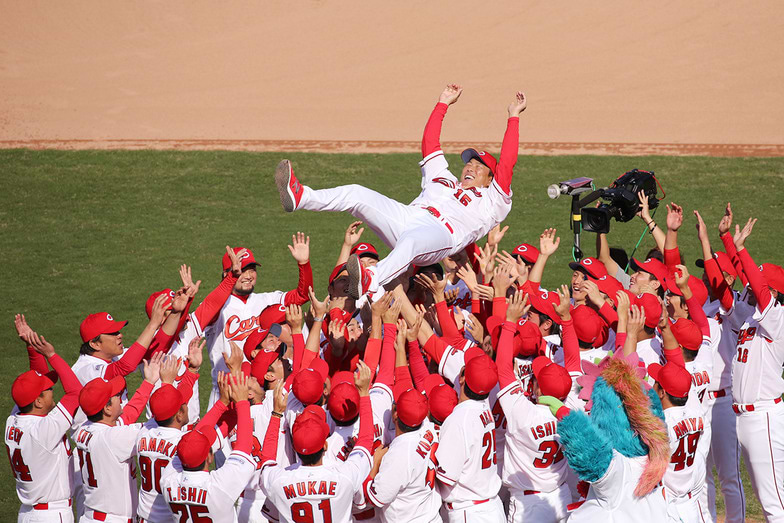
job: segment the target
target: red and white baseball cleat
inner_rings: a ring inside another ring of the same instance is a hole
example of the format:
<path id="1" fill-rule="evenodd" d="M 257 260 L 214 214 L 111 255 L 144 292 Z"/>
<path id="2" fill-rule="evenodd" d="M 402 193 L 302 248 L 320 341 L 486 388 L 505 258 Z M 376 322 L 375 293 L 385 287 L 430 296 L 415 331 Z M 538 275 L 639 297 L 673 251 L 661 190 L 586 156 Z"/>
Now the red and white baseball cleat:
<path id="1" fill-rule="evenodd" d="M 373 278 L 372 270 L 367 268 L 363 268 L 357 255 L 353 254 L 349 258 L 346 264 L 346 268 L 349 278 L 349 283 L 347 292 L 350 297 L 356 300 L 368 292 Z"/>
<path id="2" fill-rule="evenodd" d="M 275 181 L 278 188 L 282 205 L 286 212 L 292 212 L 298 208 L 303 192 L 303 187 L 294 174 L 289 160 L 283 160 L 278 164 L 275 174 Z"/>

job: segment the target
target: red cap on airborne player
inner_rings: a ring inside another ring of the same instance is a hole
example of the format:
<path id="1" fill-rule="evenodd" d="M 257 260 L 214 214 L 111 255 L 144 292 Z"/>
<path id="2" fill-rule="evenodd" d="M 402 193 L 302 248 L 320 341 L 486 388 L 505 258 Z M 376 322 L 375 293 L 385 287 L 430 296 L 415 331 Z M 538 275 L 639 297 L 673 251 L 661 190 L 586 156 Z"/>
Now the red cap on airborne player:
<path id="1" fill-rule="evenodd" d="M 351 249 L 350 254 L 357 254 L 361 258 L 365 256 L 369 256 L 374 258 L 377 260 L 380 258 L 376 249 L 372 244 L 365 242 L 359 243 Z"/>
<path id="2" fill-rule="evenodd" d="M 494 177 L 496 173 L 497 161 L 495 157 L 486 151 L 478 151 L 472 148 L 464 150 L 461 154 L 461 158 L 464 163 L 468 163 L 471 159 L 476 159 L 490 169 L 490 170 Z"/>

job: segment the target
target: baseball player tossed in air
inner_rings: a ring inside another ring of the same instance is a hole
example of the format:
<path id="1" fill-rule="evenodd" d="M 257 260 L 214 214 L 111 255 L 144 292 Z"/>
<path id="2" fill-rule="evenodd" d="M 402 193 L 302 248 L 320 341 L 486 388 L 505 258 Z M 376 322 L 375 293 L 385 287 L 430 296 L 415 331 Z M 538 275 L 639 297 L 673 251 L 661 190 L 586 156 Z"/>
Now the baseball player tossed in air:
<path id="1" fill-rule="evenodd" d="M 36 361 L 36 369 L 29 370 L 17 377 L 12 386 L 12 397 L 19 410 L 8 417 L 5 429 L 5 443 L 16 484 L 16 491 L 21 504 L 17 522 L 73 522 L 71 499 L 73 487 L 70 454 L 65 434 L 70 427 L 77 408 L 81 384 L 66 362 L 55 351 L 53 346 L 29 328 L 21 315 L 17 315 L 16 323 L 25 327 L 21 332 L 29 348 L 31 364 Z M 52 387 L 59 377 L 62 381 L 65 394 L 58 403 L 54 402 Z M 54 370 L 48 373 L 46 359 Z"/>
<path id="2" fill-rule="evenodd" d="M 422 145 L 422 193 L 408 206 L 357 184 L 318 190 L 302 185 L 295 176 L 289 160 L 283 160 L 277 167 L 275 178 L 284 210 L 291 212 L 300 209 L 316 211 L 347 211 L 366 224 L 393 250 L 373 267 L 362 267 L 357 255 L 352 255 L 347 263 L 350 280 L 349 295 L 356 299 L 368 292 L 373 292 L 406 270 L 412 263 L 423 266 L 435 263 L 458 252 L 485 235 L 508 216 L 512 203 L 511 181 L 518 154 L 519 116 L 526 108 L 526 98 L 522 92 L 517 92 L 514 100 L 508 107 L 508 119 L 499 162 L 487 152 L 468 148 L 460 154 L 465 164 L 460 180 L 450 172 L 440 144 L 441 125 L 449 105 L 457 101 L 462 92 L 461 86 L 452 84 L 445 88 L 425 127 Z"/>

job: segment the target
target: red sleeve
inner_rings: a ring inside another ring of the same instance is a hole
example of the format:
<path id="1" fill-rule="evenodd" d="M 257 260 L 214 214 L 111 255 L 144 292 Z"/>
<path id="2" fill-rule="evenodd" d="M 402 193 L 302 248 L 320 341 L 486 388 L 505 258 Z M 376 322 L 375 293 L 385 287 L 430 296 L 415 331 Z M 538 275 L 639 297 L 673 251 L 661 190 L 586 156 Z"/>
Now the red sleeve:
<path id="1" fill-rule="evenodd" d="M 199 378 L 199 374 L 194 373 L 186 369 L 186 372 L 182 376 L 177 386 L 177 390 L 183 393 L 187 393 L 189 395 L 192 390 L 193 386 Z"/>
<path id="2" fill-rule="evenodd" d="M 448 347 L 448 345 L 435 334 L 432 334 L 425 344 L 423 348 L 425 352 L 430 358 L 436 362 L 440 362 L 443 355 Z"/>
<path id="3" fill-rule="evenodd" d="M 145 353 L 143 359 L 148 360 L 155 354 L 159 352 L 167 352 L 179 331 L 176 331 L 175 335 L 169 335 L 164 332 L 162 328 L 159 328 L 156 332 L 151 342 L 149 347 Z"/>
<path id="4" fill-rule="evenodd" d="M 737 255 L 741 262 L 742 266 L 754 294 L 757 300 L 757 309 L 761 312 L 766 309 L 772 298 L 770 291 L 760 269 L 755 265 L 754 261 L 745 246 Z"/>
<path id="5" fill-rule="evenodd" d="M 361 396 L 360 398 L 359 413 L 360 423 L 357 441 L 356 440 L 355 447 L 363 447 L 372 454 L 373 436 L 373 429 L 372 408 L 370 398 L 367 396 Z"/>
<path id="6" fill-rule="evenodd" d="M 564 366 L 568 372 L 582 372 L 582 368 L 579 353 L 579 344 L 575 329 L 573 319 L 567 321 L 563 321 L 561 326 L 562 330 L 562 338 L 564 353 Z"/>
<path id="7" fill-rule="evenodd" d="M 375 382 L 388 385 L 391 389 L 394 381 L 395 353 L 394 345 L 397 329 L 396 325 L 383 323 L 383 335 L 381 349 L 381 353 L 379 369 Z"/>
<path id="8" fill-rule="evenodd" d="M 209 409 L 196 425 L 195 430 L 198 430 L 207 427 L 213 427 L 218 424 L 219 420 L 229 409 L 222 401 L 216 401 L 214 405 Z"/>
<path id="9" fill-rule="evenodd" d="M 722 272 L 717 262 L 714 258 L 704 259 L 704 267 L 710 285 L 714 295 L 718 298 L 723 309 L 728 311 L 732 308 L 734 301 L 734 295 L 724 279 Z"/>
<path id="10" fill-rule="evenodd" d="M 200 329 L 204 329 L 215 321 L 220 311 L 230 296 L 238 278 L 229 272 L 215 289 L 207 295 L 202 303 L 198 305 L 194 313 L 199 325 Z"/>
<path id="11" fill-rule="evenodd" d="M 701 304 L 698 301 L 694 295 L 685 302 L 688 307 L 690 317 L 701 330 L 703 337 L 710 338 L 710 327 L 706 316 Z"/>
<path id="12" fill-rule="evenodd" d="M 505 321 L 502 326 L 501 332 L 498 343 L 496 359 L 497 363 L 499 387 L 503 389 L 516 380 L 514 373 L 513 366 L 513 339 L 517 329 L 515 324 L 509 321 Z"/>
<path id="13" fill-rule="evenodd" d="M 682 367 L 685 367 L 685 361 L 683 357 L 682 351 L 680 347 L 677 347 L 673 349 L 666 349 L 662 348 L 662 352 L 664 357 L 667 361 L 675 364 Z"/>
<path id="14" fill-rule="evenodd" d="M 105 370 L 103 377 L 108 380 L 117 376 L 126 376 L 135 370 L 141 362 L 147 350 L 147 348 L 135 341 L 120 359 L 108 365 Z"/>
<path id="15" fill-rule="evenodd" d="M 364 356 L 364 360 L 374 374 L 377 372 L 380 359 L 382 340 L 375 338 L 369 338 L 366 345 Z"/>
<path id="16" fill-rule="evenodd" d="M 218 420 L 216 424 L 219 430 L 220 430 L 224 437 L 227 437 L 236 426 L 237 420 L 236 410 L 232 408 L 226 408 L 225 410 Z"/>
<path id="17" fill-rule="evenodd" d="M 63 406 L 73 417 L 79 406 L 79 394 L 82 388 L 81 384 L 71 368 L 60 355 L 54 354 L 48 360 L 52 367 L 57 373 L 66 394 L 60 399 L 59 404 Z"/>
<path id="18" fill-rule="evenodd" d="M 250 406 L 248 400 L 244 400 L 235 403 L 235 409 L 237 412 L 237 437 L 232 449 L 250 454 L 252 448 L 252 423 L 250 415 Z"/>
<path id="19" fill-rule="evenodd" d="M 495 177 L 495 181 L 507 196 L 510 192 L 514 166 L 517 162 L 519 145 L 519 117 L 513 117 L 508 119 L 506 129 L 503 140 L 500 157 Z"/>
<path id="20" fill-rule="evenodd" d="M 422 157 L 426 157 L 436 151 L 441 150 L 440 140 L 440 136 L 443 120 L 448 108 L 446 103 L 438 102 L 434 108 L 427 122 L 423 133 L 422 146 Z"/>
<path id="21" fill-rule="evenodd" d="M 454 318 L 445 301 L 436 302 L 435 305 L 438 321 L 441 328 L 442 337 L 448 339 L 462 339 L 463 336 L 457 328 Z"/>
<path id="22" fill-rule="evenodd" d="M 304 338 L 302 333 L 292 334 L 293 344 L 293 352 L 292 373 L 296 372 L 302 368 L 302 364 L 304 357 L 305 347 L 305 343 Z"/>
<path id="23" fill-rule="evenodd" d="M 475 274 L 480 275 L 481 269 L 479 262 L 475 257 L 481 253 L 481 250 L 474 241 L 473 243 L 469 244 L 465 249 L 469 262 Z"/>
<path id="24" fill-rule="evenodd" d="M 407 348 L 410 371 L 413 376 L 413 383 L 418 391 L 423 392 L 424 379 L 429 375 L 428 370 L 423 358 L 418 341 L 416 340 L 407 344 Z"/>
<path id="25" fill-rule="evenodd" d="M 309 301 L 308 290 L 313 287 L 313 276 L 310 261 L 303 264 L 298 264 L 299 277 L 297 288 L 286 293 L 284 301 L 284 305 L 293 305 L 291 304 L 301 305 Z"/>
<path id="26" fill-rule="evenodd" d="M 29 362 L 29 368 L 42 374 L 46 374 L 49 370 L 46 358 L 41 354 L 36 351 L 30 346 L 28 346 L 27 350 Z"/>
<path id="27" fill-rule="evenodd" d="M 664 249 L 664 261 L 667 268 L 670 274 L 674 272 L 677 265 L 681 263 L 681 259 L 679 250 L 677 246 L 673 249 Z"/>
<path id="28" fill-rule="evenodd" d="M 749 284 L 748 276 L 745 272 L 742 264 L 738 257 L 733 238 L 729 233 L 724 233 L 720 238 L 725 248 L 725 251 L 730 258 L 741 280 L 744 287 Z"/>
<path id="29" fill-rule="evenodd" d="M 505 297 L 494 297 L 492 304 L 492 315 L 504 319 L 506 316 L 506 311 L 508 306 Z"/>
<path id="30" fill-rule="evenodd" d="M 611 307 L 606 300 L 603 306 L 599 310 L 599 314 L 608 326 L 614 331 L 617 329 L 618 317 L 617 312 Z"/>
<path id="31" fill-rule="evenodd" d="M 277 458 L 277 448 L 279 439 L 278 436 L 280 428 L 281 418 L 277 416 L 271 416 L 269 424 L 265 434 L 261 454 L 261 460 L 263 464 L 266 461 L 275 461 Z"/>
<path id="32" fill-rule="evenodd" d="M 303 350 L 303 355 L 300 369 L 301 368 L 309 368 L 311 364 L 319 355 L 318 353 L 308 350 Z M 294 373 L 292 371 L 292 376 Z"/>
<path id="33" fill-rule="evenodd" d="M 404 392 L 407 390 L 414 388 L 413 382 L 407 365 L 402 366 L 396 366 L 394 373 L 394 383 L 393 390 L 395 399 L 397 399 L 400 393 Z"/>
<path id="34" fill-rule="evenodd" d="M 621 333 L 616 333 L 615 345 L 615 349 L 618 350 L 622 350 L 624 344 L 627 336 L 627 332 L 623 332 Z"/>
<path id="35" fill-rule="evenodd" d="M 143 380 L 141 384 L 137 389 L 133 396 L 123 408 L 123 412 L 121 418 L 125 425 L 135 423 L 146 405 L 154 385 L 145 380 Z"/>

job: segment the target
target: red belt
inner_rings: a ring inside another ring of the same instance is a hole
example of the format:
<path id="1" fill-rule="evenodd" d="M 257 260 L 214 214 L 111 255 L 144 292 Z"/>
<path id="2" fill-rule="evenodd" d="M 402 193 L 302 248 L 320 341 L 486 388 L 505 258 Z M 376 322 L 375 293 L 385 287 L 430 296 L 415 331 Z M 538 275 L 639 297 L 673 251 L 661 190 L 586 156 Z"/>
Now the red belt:
<path id="1" fill-rule="evenodd" d="M 108 515 L 109 514 L 105 513 L 99 511 L 93 510 L 92 513 L 92 519 L 94 519 L 98 521 L 105 521 Z M 133 519 L 128 517 L 127 522 L 130 523 L 134 523 Z"/>
<path id="2" fill-rule="evenodd" d="M 472 505 L 477 505 L 485 503 L 490 501 L 490 499 L 486 499 L 482 500 L 477 500 L 471 501 Z M 453 504 L 451 503 L 446 503 L 446 505 L 447 509 L 452 510 L 453 510 Z"/>
<path id="3" fill-rule="evenodd" d="M 48 510 L 49 508 L 49 503 L 40 503 L 32 506 L 33 510 Z M 72 501 L 73 500 L 69 499 L 68 498 L 67 502 L 69 508 L 72 504 Z"/>
<path id="4" fill-rule="evenodd" d="M 436 209 L 433 207 L 429 206 L 427 207 L 423 207 L 423 208 L 436 218 L 441 218 L 441 213 Z M 453 228 L 450 225 L 445 219 L 443 223 L 450 232 L 450 233 L 454 234 Z"/>
<path id="5" fill-rule="evenodd" d="M 523 495 L 529 495 L 538 494 L 542 493 L 540 491 L 532 490 L 524 490 L 523 493 Z"/>
<path id="6" fill-rule="evenodd" d="M 724 397 L 728 394 L 726 389 L 720 389 L 722 390 L 712 391 L 708 391 L 708 395 L 714 399 Z"/>
<path id="7" fill-rule="evenodd" d="M 369 509 L 362 512 L 352 514 L 353 519 L 358 521 L 372 519 L 375 515 L 375 511 L 374 507 Z"/>
<path id="8" fill-rule="evenodd" d="M 732 408 L 735 413 L 739 414 L 743 412 L 750 412 L 755 410 L 755 404 L 733 404 Z M 779 397 L 773 400 L 774 404 L 778 404 L 783 400 Z"/>

